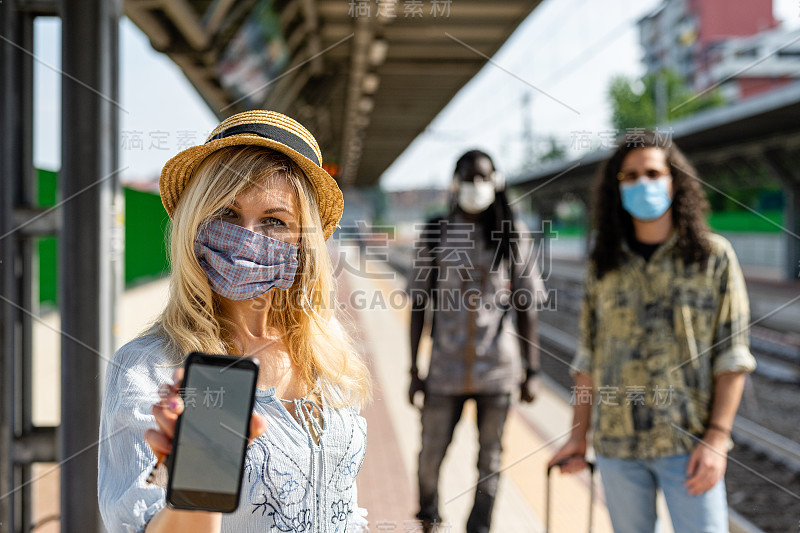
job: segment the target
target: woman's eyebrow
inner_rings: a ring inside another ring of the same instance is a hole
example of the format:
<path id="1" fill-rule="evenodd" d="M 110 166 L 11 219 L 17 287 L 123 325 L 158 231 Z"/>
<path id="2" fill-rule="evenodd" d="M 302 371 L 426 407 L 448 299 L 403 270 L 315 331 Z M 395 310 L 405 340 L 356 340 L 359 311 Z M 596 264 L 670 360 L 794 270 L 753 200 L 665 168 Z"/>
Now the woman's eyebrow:
<path id="1" fill-rule="evenodd" d="M 286 213 L 287 215 L 294 216 L 294 215 L 290 210 L 286 208 L 281 206 L 279 206 L 275 207 L 269 208 L 264 211 L 264 214 L 268 214 L 269 215 L 277 213 Z"/>

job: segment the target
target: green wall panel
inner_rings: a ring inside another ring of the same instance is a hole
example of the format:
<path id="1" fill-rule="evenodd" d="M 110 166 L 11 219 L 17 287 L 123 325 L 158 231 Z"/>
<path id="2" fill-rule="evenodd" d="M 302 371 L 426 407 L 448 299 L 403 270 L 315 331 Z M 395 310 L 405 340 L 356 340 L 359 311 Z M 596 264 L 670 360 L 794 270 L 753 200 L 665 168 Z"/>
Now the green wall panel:
<path id="1" fill-rule="evenodd" d="M 125 207 L 125 244 L 124 283 L 128 286 L 159 277 L 167 273 L 169 268 L 167 256 L 165 233 L 169 219 L 163 208 L 158 194 L 123 187 Z M 41 237 L 37 239 L 39 282 L 39 300 L 43 306 L 57 306 L 57 237 Z M 58 197 L 57 182 L 57 173 L 44 170 L 37 170 L 37 198 L 39 207 L 51 207 L 55 205 Z"/>

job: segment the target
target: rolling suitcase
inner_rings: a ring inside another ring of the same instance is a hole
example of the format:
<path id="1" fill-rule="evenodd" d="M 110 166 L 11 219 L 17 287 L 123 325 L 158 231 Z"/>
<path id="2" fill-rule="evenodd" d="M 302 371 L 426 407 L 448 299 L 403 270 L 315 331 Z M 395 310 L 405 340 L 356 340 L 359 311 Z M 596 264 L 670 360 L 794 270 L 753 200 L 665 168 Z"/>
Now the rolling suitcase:
<path id="1" fill-rule="evenodd" d="M 551 533 L 550 506 L 551 499 L 550 490 L 551 470 L 565 463 L 572 458 L 567 458 L 547 468 L 546 497 L 546 533 Z M 587 465 L 590 472 L 590 498 L 589 502 L 588 529 L 589 533 L 592 533 L 593 521 L 594 485 L 594 463 L 587 461 Z"/>

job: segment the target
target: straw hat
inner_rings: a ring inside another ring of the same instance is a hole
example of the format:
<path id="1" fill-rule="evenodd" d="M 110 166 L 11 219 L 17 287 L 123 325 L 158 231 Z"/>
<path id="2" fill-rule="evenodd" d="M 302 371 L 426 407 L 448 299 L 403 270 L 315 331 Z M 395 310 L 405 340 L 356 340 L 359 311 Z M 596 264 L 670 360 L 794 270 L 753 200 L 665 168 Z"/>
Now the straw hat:
<path id="1" fill-rule="evenodd" d="M 204 144 L 186 149 L 173 157 L 163 167 L 159 182 L 159 189 L 163 205 L 171 219 L 181 194 L 193 175 L 194 171 L 207 156 L 224 147 L 250 145 L 261 146 L 281 152 L 298 164 L 310 182 L 315 193 L 323 228 L 323 233 L 326 240 L 333 234 L 340 220 L 343 209 L 343 197 L 337 183 L 322 167 L 322 156 L 317 142 L 308 130 L 294 120 L 278 112 L 261 110 L 254 110 L 240 113 L 227 118 L 213 130 Z"/>

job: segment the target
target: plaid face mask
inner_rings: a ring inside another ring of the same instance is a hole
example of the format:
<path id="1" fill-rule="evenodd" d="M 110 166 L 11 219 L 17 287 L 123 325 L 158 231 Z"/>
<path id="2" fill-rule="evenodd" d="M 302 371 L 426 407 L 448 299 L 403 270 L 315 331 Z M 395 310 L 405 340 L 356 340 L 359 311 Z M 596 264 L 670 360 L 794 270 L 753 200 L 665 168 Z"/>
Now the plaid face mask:
<path id="1" fill-rule="evenodd" d="M 214 291 L 227 299 L 240 301 L 253 299 L 267 292 L 272 288 L 289 289 L 293 283 L 298 265 L 297 255 L 298 246 L 256 233 L 237 225 L 219 220 L 213 220 L 202 226 L 195 239 L 194 248 L 199 261 L 207 275 Z"/>

